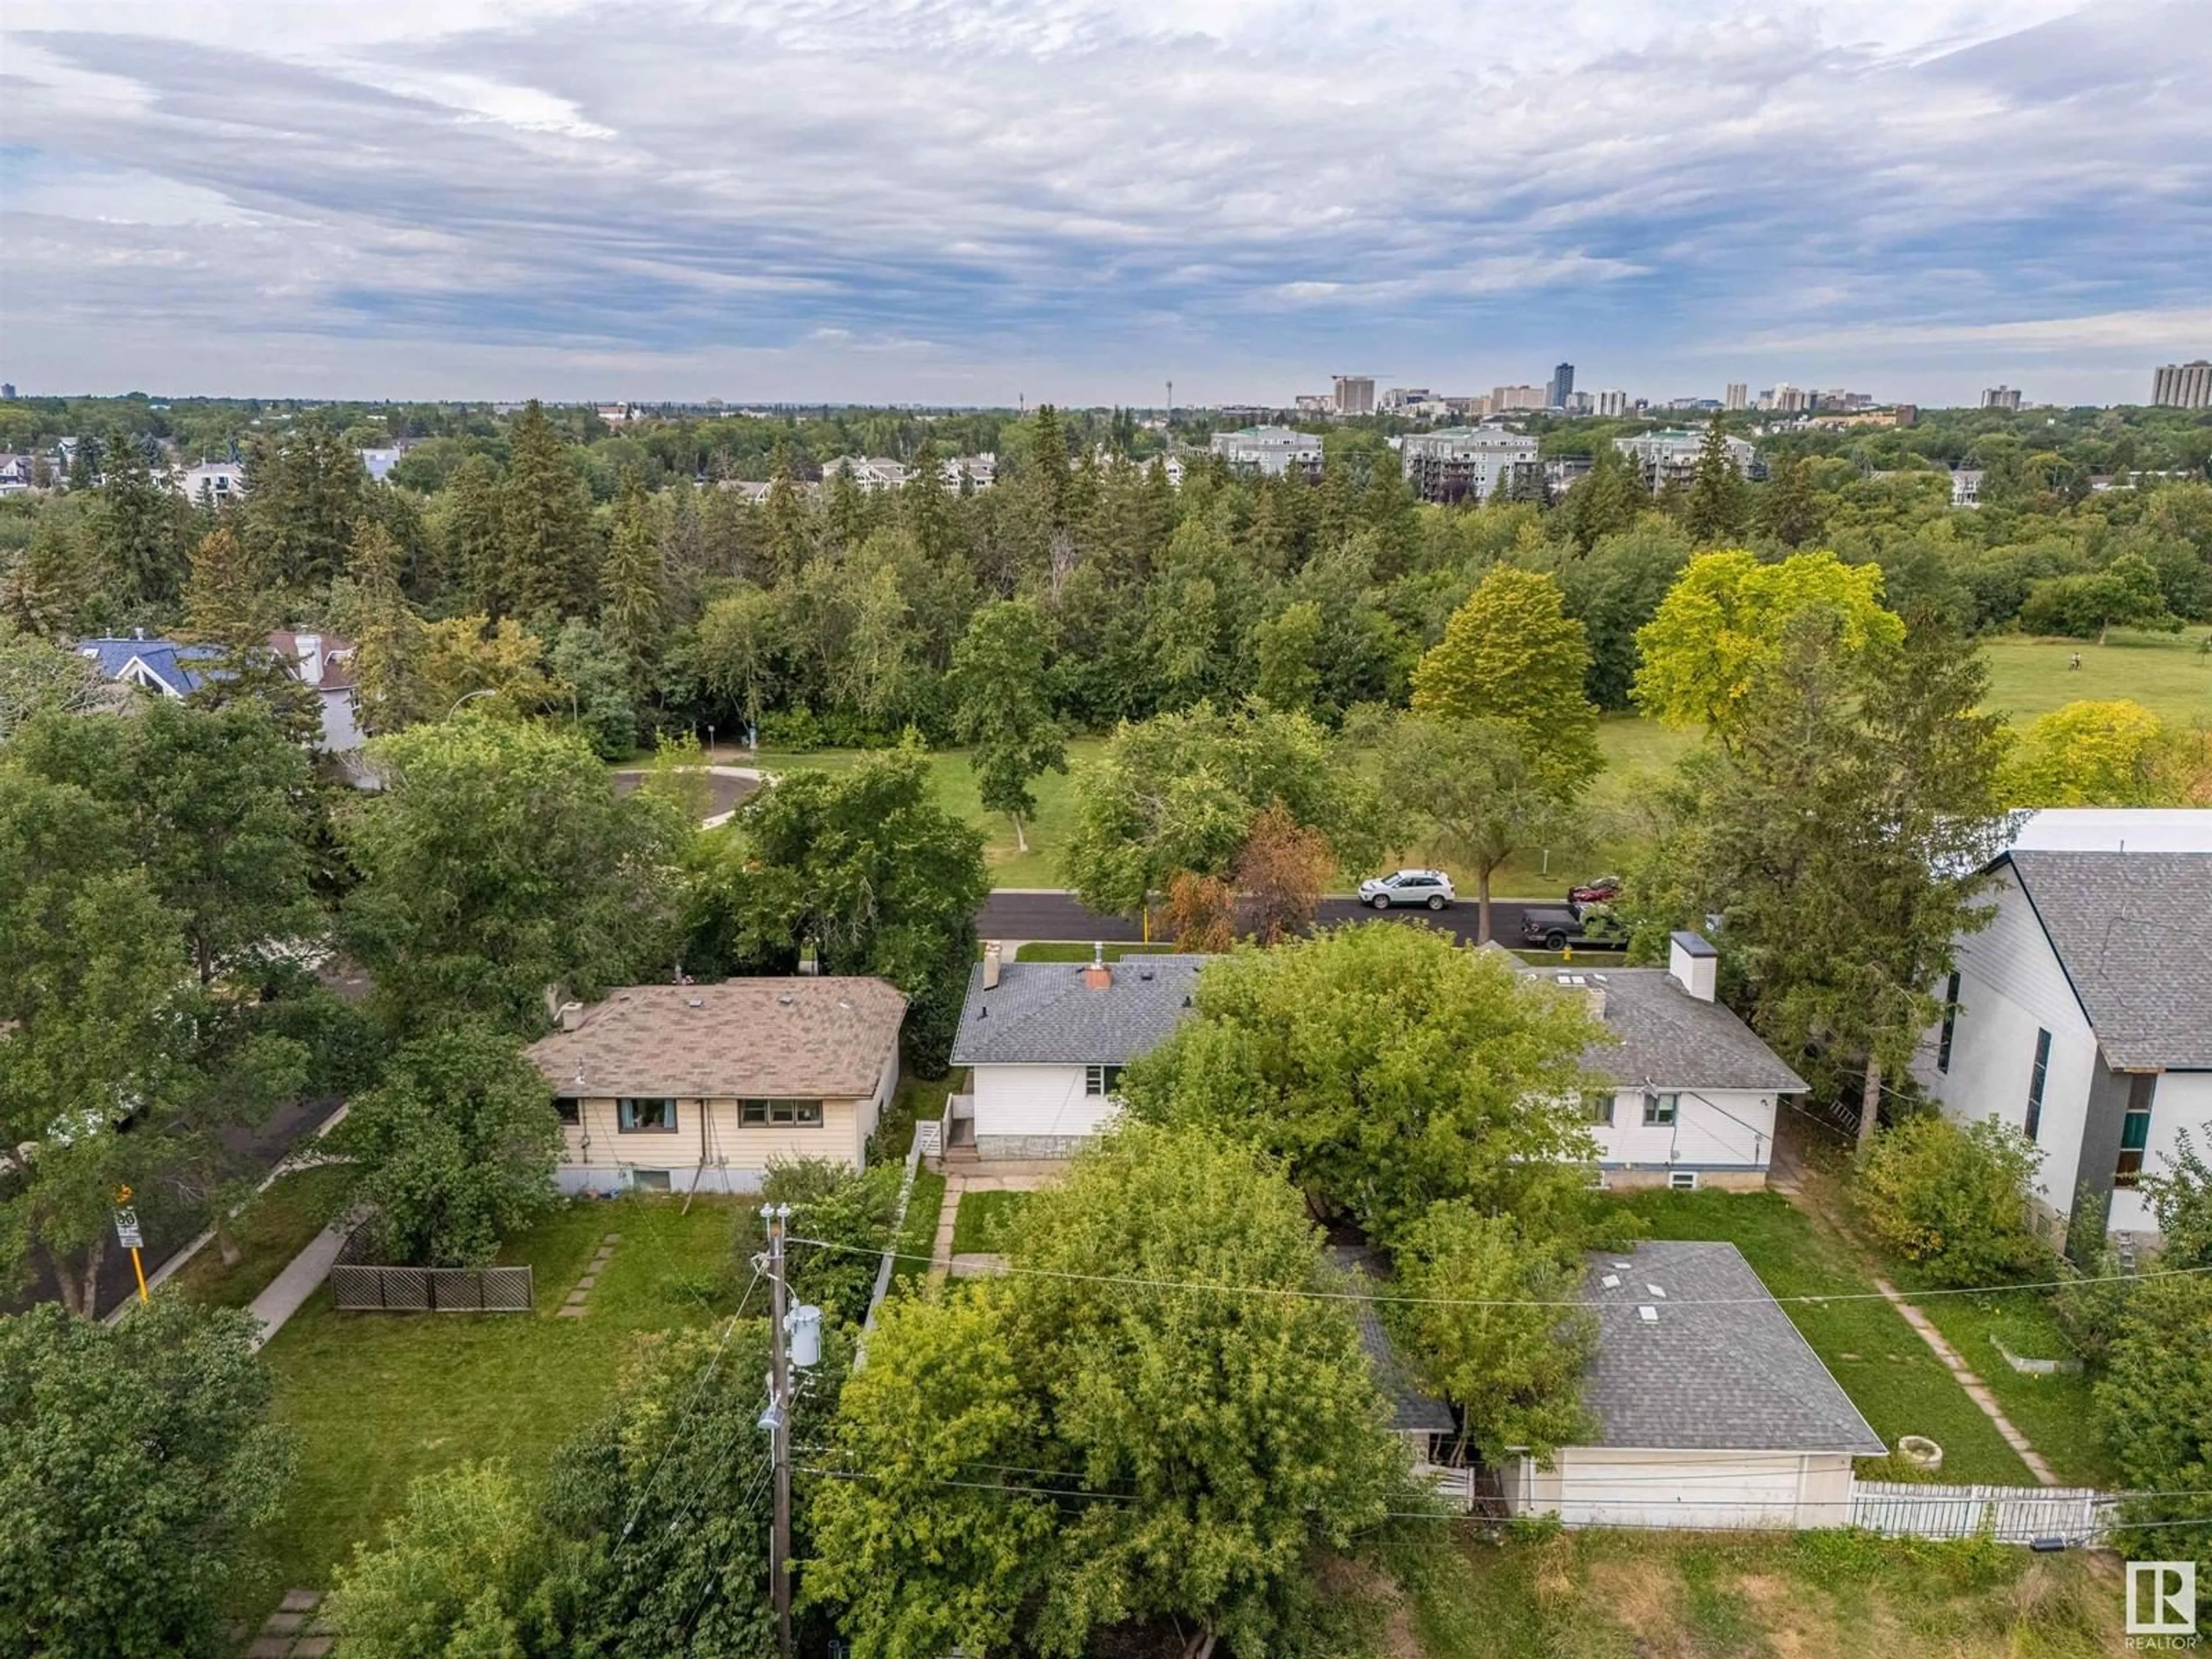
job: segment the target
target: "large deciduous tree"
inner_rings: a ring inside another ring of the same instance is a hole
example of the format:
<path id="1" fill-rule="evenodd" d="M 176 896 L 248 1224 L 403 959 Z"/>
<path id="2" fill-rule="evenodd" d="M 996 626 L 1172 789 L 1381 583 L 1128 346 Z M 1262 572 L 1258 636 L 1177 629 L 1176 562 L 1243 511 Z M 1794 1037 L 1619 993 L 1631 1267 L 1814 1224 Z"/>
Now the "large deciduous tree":
<path id="1" fill-rule="evenodd" d="M 1077 822 L 1062 858 L 1065 873 L 1083 902 L 1097 910 L 1133 915 L 1181 870 L 1213 877 L 1229 874 L 1254 814 L 1280 802 L 1294 821 L 1326 836 L 1340 866 L 1365 864 L 1378 848 L 1377 807 L 1372 789 L 1335 752 L 1327 735 L 1309 716 L 1255 706 L 1224 714 L 1204 702 L 1189 710 L 1119 727 L 1095 760 L 1077 769 L 1073 781 Z"/>
<path id="2" fill-rule="evenodd" d="M 1704 727 L 1732 742 L 1743 702 L 1779 661 L 1792 623 L 1808 611 L 1829 611 L 1837 618 L 1834 654 L 1849 662 L 1876 665 L 1902 644 L 1904 622 L 1881 604 L 1882 574 L 1878 565 L 1844 565 L 1832 552 L 1798 553 L 1777 564 L 1764 564 L 1749 550 L 1730 550 L 1702 555 L 1692 560 L 1637 638 L 1643 659 L 1632 695 L 1644 712 L 1669 725 Z"/>
<path id="3" fill-rule="evenodd" d="M 2020 807 L 2146 806 L 2180 804 L 2168 799 L 2172 781 L 2162 770 L 2164 729 L 2156 716 L 2133 701 L 2073 702 L 2030 721 L 2007 757 L 2000 779 L 2007 805 Z"/>
<path id="4" fill-rule="evenodd" d="M 1404 1452 L 1392 1439 L 1349 1312 L 1322 1294 L 1338 1288 L 1297 1194 L 1247 1151 L 1201 1134 L 1129 1128 L 1079 1159 L 1063 1187 L 1039 1194 L 1011 1229 L 1012 1276 L 949 1304 L 902 1304 L 883 1322 L 842 1404 L 836 1436 L 839 1466 L 867 1478 L 825 1483 L 814 1499 L 816 1544 L 805 1570 L 809 1597 L 838 1604 L 861 1659 L 1024 1645 L 1062 1656 L 1085 1652 L 1111 1626 L 1174 1620 L 1190 1659 L 1206 1659 L 1220 1640 L 1243 1653 L 1268 1652 L 1299 1626 L 1312 1559 L 1381 1518 L 1404 1480 Z M 1097 1280 L 1101 1263 L 1115 1263 L 1143 1288 Z"/>
<path id="5" fill-rule="evenodd" d="M 1489 1212 L 1537 1203 L 1594 1152 L 1580 1115 L 1583 1054 L 1602 1031 L 1577 1006 L 1522 977 L 1503 951 L 1469 951 L 1427 928 L 1352 927 L 1267 951 L 1246 951 L 1213 966 L 1199 981 L 1195 1012 L 1163 1046 L 1125 1072 L 1121 1085 L 1132 1114 L 1143 1120 L 1202 1125 L 1254 1142 L 1285 1160 L 1288 1174 L 1329 1212 L 1355 1215 L 1387 1235 L 1443 1199 L 1464 1199 Z"/>
<path id="6" fill-rule="evenodd" d="M 1576 789 L 1603 764 L 1595 744 L 1596 711 L 1584 696 L 1590 657 L 1584 624 L 1565 614 L 1560 586 L 1548 574 L 1502 564 L 1494 566 L 1448 623 L 1443 638 L 1413 670 L 1412 706 L 1416 712 L 1444 719 L 1494 720 L 1519 730 L 1536 765 L 1564 789 Z"/>
<path id="7" fill-rule="evenodd" d="M 439 1031 L 399 1046 L 374 1088 L 353 1098 L 346 1118 L 330 1136 L 333 1152 L 350 1161 L 346 1202 L 370 1211 L 380 1260 L 422 1267 L 489 1266 L 502 1240 L 544 1215 L 557 1201 L 553 1176 L 562 1144 L 550 1088 L 511 1035 L 473 1025 Z"/>
<path id="8" fill-rule="evenodd" d="M 897 987 L 910 1000 L 904 1035 L 909 1057 L 931 1076 L 942 1073 L 976 946 L 973 914 L 988 890 L 981 831 L 945 812 L 929 799 L 927 757 L 904 747 L 870 757 L 842 777 L 806 769 L 788 774 L 750 798 L 728 827 L 702 834 L 684 961 L 696 973 L 790 973 L 809 949 L 826 973 L 878 975 Z"/>
<path id="9" fill-rule="evenodd" d="M 49 1304 L 0 1321 L 0 1650 L 56 1659 L 161 1659 L 234 1651 L 221 1627 L 224 1598 L 246 1554 L 250 1530 L 276 1513 L 290 1472 L 290 1447 L 269 1417 L 270 1383 L 250 1346 L 258 1322 L 241 1310 L 205 1310 L 166 1293 L 115 1328 L 71 1316 Z"/>
<path id="10" fill-rule="evenodd" d="M 644 973 L 660 978 L 672 968 L 672 922 L 678 899 L 677 854 L 686 827 L 652 796 L 617 797 L 610 776 L 580 735 L 469 712 L 376 741 L 370 754 L 386 787 L 356 805 L 342 827 L 343 841 L 362 878 L 341 911 L 341 933 L 375 985 L 373 1005 L 392 1028 L 407 1032 L 476 1016 L 524 1033 L 542 1028 L 549 988 L 589 998 Z"/>
<path id="11" fill-rule="evenodd" d="M 1024 601 L 1000 601 L 977 611 L 953 654 L 951 673 L 957 733 L 972 747 L 971 762 L 983 808 L 1011 817 L 1020 850 L 1028 851 L 1024 820 L 1036 810 L 1030 782 L 1046 770 L 1066 771 L 1065 735 L 1054 716 L 1046 672 L 1044 623 L 1034 606 Z"/>

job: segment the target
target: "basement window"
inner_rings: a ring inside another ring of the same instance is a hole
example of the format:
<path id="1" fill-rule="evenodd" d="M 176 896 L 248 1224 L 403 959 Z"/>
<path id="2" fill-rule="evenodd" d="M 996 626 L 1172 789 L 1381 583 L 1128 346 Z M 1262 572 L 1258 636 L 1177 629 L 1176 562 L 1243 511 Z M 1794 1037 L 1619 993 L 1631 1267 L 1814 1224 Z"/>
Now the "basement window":
<path id="1" fill-rule="evenodd" d="M 1668 1181 L 1670 1188 L 1681 1191 L 1693 1191 L 1698 1188 L 1698 1172 L 1694 1170 L 1675 1170 L 1670 1172 Z"/>

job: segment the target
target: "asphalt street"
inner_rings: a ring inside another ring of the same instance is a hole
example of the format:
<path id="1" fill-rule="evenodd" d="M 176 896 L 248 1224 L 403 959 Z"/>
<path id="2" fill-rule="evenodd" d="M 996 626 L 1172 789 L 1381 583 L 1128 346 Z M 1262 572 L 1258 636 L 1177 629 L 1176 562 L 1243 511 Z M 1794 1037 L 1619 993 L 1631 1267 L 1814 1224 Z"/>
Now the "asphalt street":
<path id="1" fill-rule="evenodd" d="M 1139 925 L 1119 916 L 1100 916 L 1085 908 L 1066 891 L 1013 890 L 993 892 L 977 912 L 977 931 L 986 939 L 1136 941 L 1143 937 Z M 1382 913 L 1365 908 L 1349 897 L 1323 899 L 1318 918 L 1324 926 L 1362 920 L 1437 927 L 1468 943 L 1477 937 L 1478 909 L 1473 900 L 1465 898 L 1441 912 L 1395 908 Z M 1532 901 L 1497 900 L 1492 905 L 1493 936 L 1505 945 L 1518 945 L 1522 912 Z"/>

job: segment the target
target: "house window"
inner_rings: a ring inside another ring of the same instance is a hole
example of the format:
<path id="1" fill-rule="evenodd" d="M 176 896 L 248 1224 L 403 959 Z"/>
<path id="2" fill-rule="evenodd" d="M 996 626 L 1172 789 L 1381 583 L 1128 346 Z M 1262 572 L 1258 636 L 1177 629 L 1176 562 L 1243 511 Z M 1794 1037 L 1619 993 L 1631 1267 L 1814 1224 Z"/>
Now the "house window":
<path id="1" fill-rule="evenodd" d="M 1585 1121 L 1594 1125 L 1611 1127 L 1614 1121 L 1615 1096 L 1612 1091 L 1587 1093 L 1582 1097 Z"/>
<path id="2" fill-rule="evenodd" d="M 648 1192 L 666 1193 L 672 1190 L 671 1171 L 665 1170 L 640 1170 L 632 1171 L 632 1185 L 638 1190 Z"/>
<path id="3" fill-rule="evenodd" d="M 623 1133 L 675 1133 L 678 1128 L 676 1103 L 672 1098 L 623 1097 L 617 1102 L 617 1127 Z"/>
<path id="4" fill-rule="evenodd" d="M 2034 1057 L 2032 1066 L 2024 1131 L 2032 1141 L 2037 1139 L 2046 1081 L 2051 1041 L 2051 1033 L 2046 1030 L 2039 1030 Z"/>
<path id="5" fill-rule="evenodd" d="M 1669 1173 L 1669 1188 L 1675 1190 L 1695 1191 L 1698 1185 L 1698 1172 L 1694 1170 L 1675 1170 Z"/>
<path id="6" fill-rule="evenodd" d="M 745 1127 L 781 1126 L 820 1127 L 823 1121 L 823 1103 L 819 1101 L 750 1099 L 738 1102 L 741 1124 Z"/>
<path id="7" fill-rule="evenodd" d="M 1678 1095 L 1674 1093 L 1646 1093 L 1644 1097 L 1643 1122 L 1647 1127 L 1673 1125 L 1676 1120 Z"/>
<path id="8" fill-rule="evenodd" d="M 1117 1092 L 1122 1069 L 1121 1066 L 1093 1064 L 1085 1067 L 1085 1093 L 1087 1097 L 1100 1097 L 1112 1096 Z"/>
<path id="9" fill-rule="evenodd" d="M 1952 1054 L 1960 982 L 1960 974 L 1954 970 L 1948 976 L 1936 1067 L 1940 1073 L 1947 1073 Z"/>
<path id="10" fill-rule="evenodd" d="M 580 1100 L 571 1097 L 557 1097 L 555 1103 L 557 1115 L 561 1123 L 569 1126 L 580 1126 L 581 1120 L 581 1103 Z"/>
<path id="11" fill-rule="evenodd" d="M 2113 1182 L 2115 1188 L 2133 1189 L 2137 1186 L 2148 1139 L 2152 1103 L 2158 1080 L 2155 1073 L 2135 1073 L 2130 1078 L 2130 1093 L 2122 1126 L 2121 1139 Z"/>

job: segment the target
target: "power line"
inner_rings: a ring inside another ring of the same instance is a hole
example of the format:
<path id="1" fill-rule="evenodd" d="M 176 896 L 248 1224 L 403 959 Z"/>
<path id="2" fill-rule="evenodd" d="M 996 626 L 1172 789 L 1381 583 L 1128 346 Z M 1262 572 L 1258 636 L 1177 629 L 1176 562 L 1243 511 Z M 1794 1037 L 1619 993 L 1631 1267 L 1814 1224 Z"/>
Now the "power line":
<path id="1" fill-rule="evenodd" d="M 993 1275 L 1048 1279 L 1064 1281 L 1126 1285 L 1143 1289 L 1376 1304 L 1491 1308 L 1520 1307 L 1584 1310 L 1595 1305 L 1583 1299 L 1500 1298 L 1422 1297 L 1294 1286 L 1254 1285 L 1167 1279 L 1018 1267 L 1007 1264 Z M 1910 1298 L 2068 1288 L 2108 1283 L 2132 1283 L 2212 1273 L 2212 1266 L 2048 1280 L 1915 1290 Z M 1878 1290 L 1720 1298 L 1666 1297 L 1663 1305 L 1668 1308 L 1764 1306 L 1773 1303 L 1808 1304 L 1889 1300 Z M 878 1257 L 883 1250 L 796 1237 L 790 1242 Z M 928 1254 L 891 1250 L 893 1257 L 949 1269 L 952 1260 Z"/>

